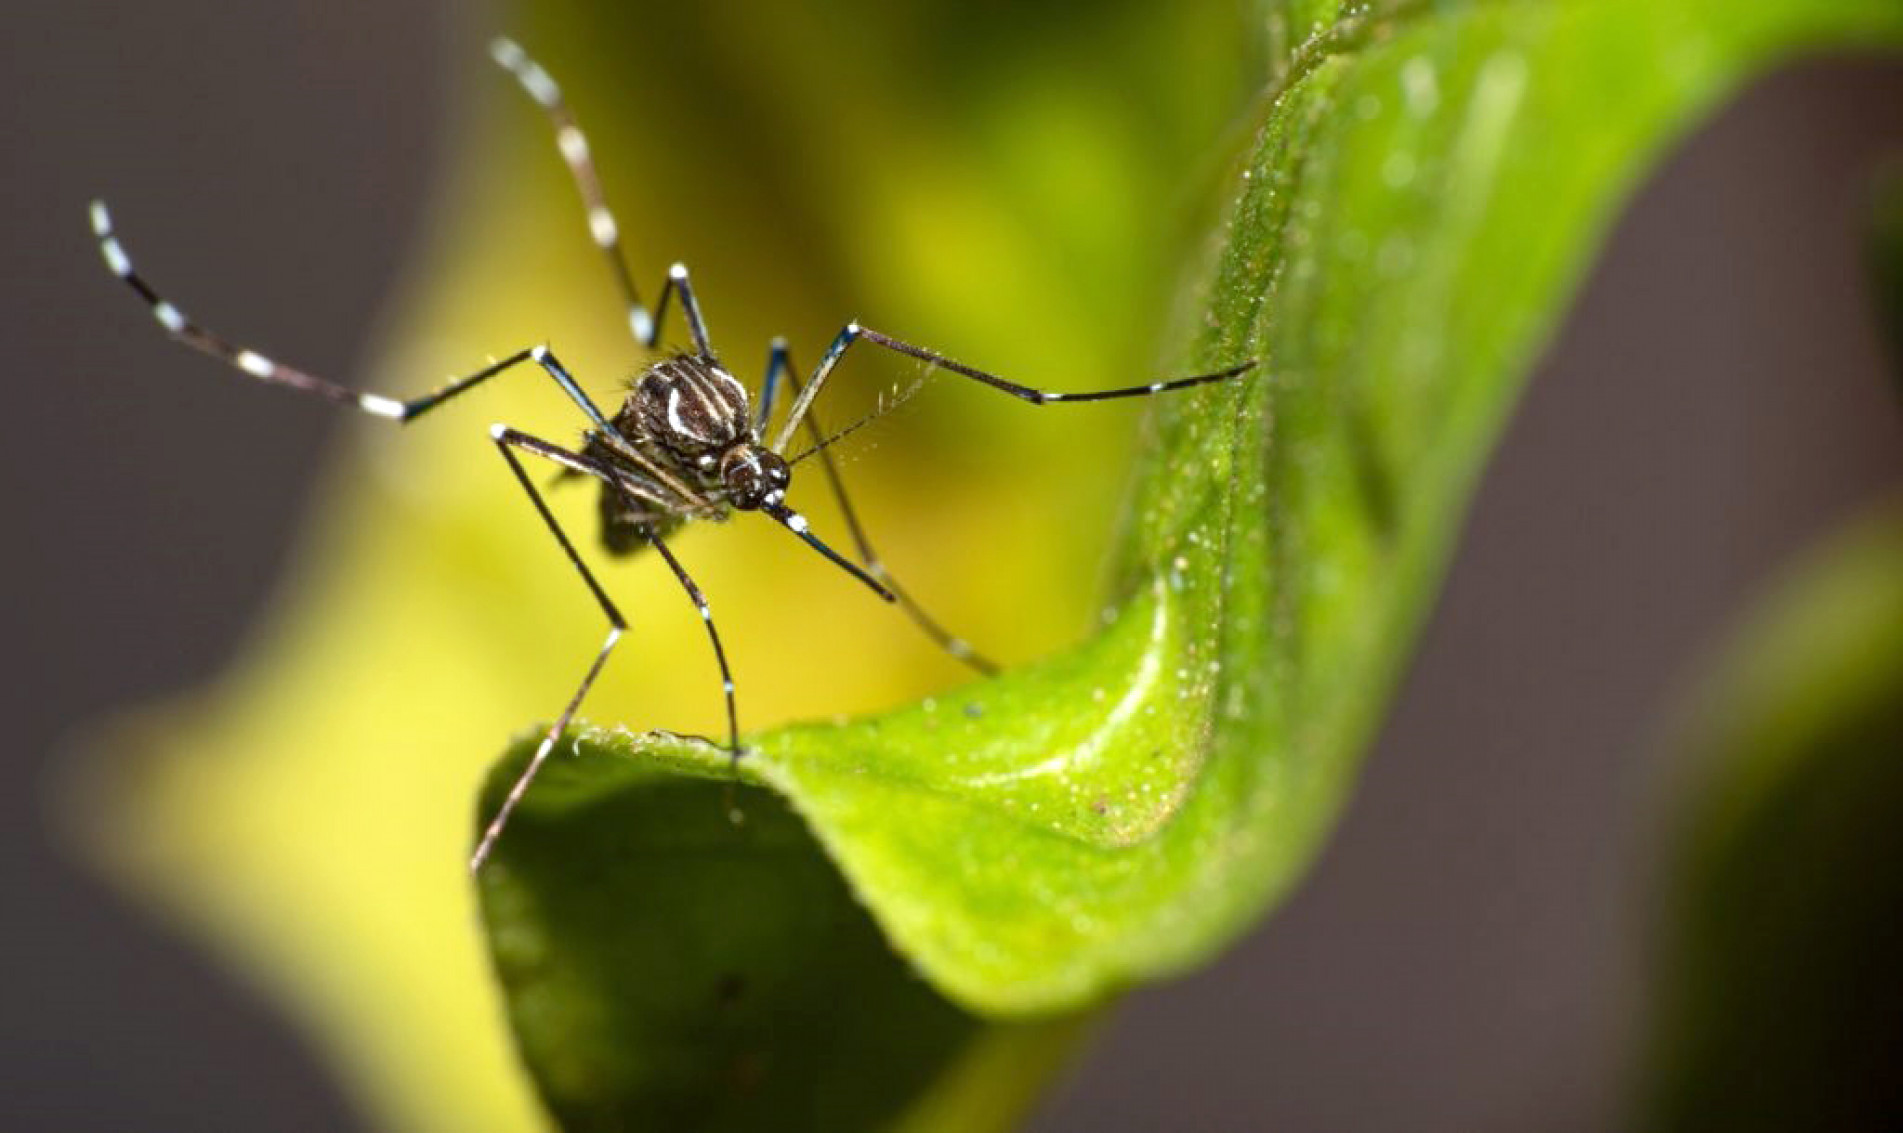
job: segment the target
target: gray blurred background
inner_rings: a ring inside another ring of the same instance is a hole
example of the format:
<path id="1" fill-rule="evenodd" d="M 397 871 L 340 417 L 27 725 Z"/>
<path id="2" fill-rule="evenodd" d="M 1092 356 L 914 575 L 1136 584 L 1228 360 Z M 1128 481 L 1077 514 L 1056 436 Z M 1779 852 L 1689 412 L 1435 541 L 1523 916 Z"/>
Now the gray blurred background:
<path id="1" fill-rule="evenodd" d="M 1347 818 L 1299 895 L 1223 961 L 1184 982 L 1137 994 L 1040 1116 L 1038 1129 L 1585 1130 L 1616 1126 L 1641 1016 L 1654 873 L 1675 772 L 1666 742 L 1670 713 L 1733 618 L 1794 552 L 1903 480 L 1903 411 L 1861 258 L 1869 175 L 1883 155 L 1903 156 L 1903 64 L 1847 60 L 1801 66 L 1752 90 L 1665 163 L 1627 215 L 1549 352 L 1481 492 L 1460 559 Z M 351 1129 L 362 1123 L 298 1037 L 233 978 L 65 861 L 43 811 L 47 769 L 65 735 L 107 709 L 194 685 L 219 670 L 283 567 L 332 416 L 291 397 L 228 398 L 197 358 L 159 341 L 100 267 L 83 219 L 91 195 L 138 201 L 137 254 L 163 268 L 167 287 L 319 373 L 352 374 L 449 138 L 448 69 L 482 50 L 487 10 L 435 0 L 101 2 L 13 6 L 0 52 L 8 396 L 5 716 L 12 733 L 0 809 L 0 1129 Z"/>

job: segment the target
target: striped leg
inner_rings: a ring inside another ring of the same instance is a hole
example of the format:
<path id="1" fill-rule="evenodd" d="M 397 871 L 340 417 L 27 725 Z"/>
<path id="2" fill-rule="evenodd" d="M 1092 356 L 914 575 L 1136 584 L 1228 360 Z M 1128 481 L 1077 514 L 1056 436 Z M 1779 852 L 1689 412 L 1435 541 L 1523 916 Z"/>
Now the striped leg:
<path id="1" fill-rule="evenodd" d="M 407 400 L 353 390 L 283 364 L 253 350 L 236 345 L 187 318 L 178 307 L 163 297 L 136 271 L 115 232 L 105 203 L 96 201 L 91 204 L 92 223 L 103 258 L 112 272 L 128 284 L 149 306 L 155 318 L 172 337 L 259 380 L 314 394 L 332 402 L 354 406 L 373 415 L 406 422 L 497 374 L 526 361 L 535 361 L 589 417 L 598 429 L 609 429 L 606 419 L 552 353 L 542 346 L 524 349 L 464 377 L 455 379 L 433 392 Z"/>
<path id="2" fill-rule="evenodd" d="M 995 675 L 999 670 L 996 664 L 974 651 L 968 643 L 944 629 L 892 576 L 872 546 L 849 499 L 834 457 L 826 446 L 828 438 L 813 412 L 808 411 L 804 422 L 812 438 L 824 472 L 861 559 L 872 576 L 884 583 L 913 622 L 942 649 L 984 675 Z M 790 385 L 796 397 L 801 392 L 802 386 L 792 365 L 785 339 L 776 338 L 771 345 L 756 430 L 765 429 L 777 388 L 783 377 Z"/>
<path id="3" fill-rule="evenodd" d="M 587 141 L 562 97 L 558 84 L 512 40 L 499 37 L 491 42 L 491 54 L 497 63 L 514 75 L 529 96 L 545 110 L 555 127 L 558 147 L 570 170 L 585 207 L 591 237 L 605 255 L 627 307 L 629 325 L 634 337 L 645 345 L 651 345 L 656 335 L 656 322 L 641 301 L 620 246 L 618 226 L 607 204 Z"/>
<path id="4" fill-rule="evenodd" d="M 149 306 L 153 315 L 169 335 L 260 380 L 299 389 L 337 403 L 352 405 L 375 415 L 401 419 L 402 403 L 374 394 L 355 391 L 279 363 L 259 353 L 235 345 L 189 320 L 176 306 L 163 298 L 138 274 L 116 236 L 108 210 L 101 200 L 90 205 L 91 221 L 103 258 L 111 271 L 130 286 Z"/>
<path id="5" fill-rule="evenodd" d="M 756 437 L 764 435 L 773 414 L 781 381 L 792 373 L 787 340 L 782 336 L 776 336 L 769 344 L 769 358 L 762 382 L 758 403 L 755 408 L 754 433 Z"/>
<path id="6" fill-rule="evenodd" d="M 847 324 L 838 334 L 794 404 L 773 443 L 772 450 L 783 454 L 791 437 L 846 350 L 855 342 L 864 340 L 974 380 L 1036 405 L 1064 402 L 1085 402 L 1152 395 L 1233 378 L 1255 367 L 1253 360 L 1213 373 L 1153 382 L 1145 385 L 1072 393 L 1046 391 L 1020 384 L 854 323 Z"/>
<path id="7" fill-rule="evenodd" d="M 601 608 L 610 625 L 606 639 L 573 695 L 547 730 L 529 762 L 490 821 L 471 860 L 471 871 L 480 869 L 539 770 L 574 719 L 586 695 L 604 667 L 607 657 L 628 626 L 625 620 L 591 572 L 512 450 L 517 448 L 549 460 L 568 470 L 594 476 L 628 494 L 633 503 L 655 506 L 651 518 L 659 520 L 678 513 L 659 493 L 650 497 L 646 489 L 585 456 L 499 424 L 492 429 L 492 438 L 547 526 Z M 728 728 L 728 750 L 736 762 L 742 753 L 738 738 L 735 686 L 727 658 L 704 594 L 652 526 L 642 526 L 641 535 L 658 550 L 687 593 L 705 624 L 721 675 Z"/>
<path id="8" fill-rule="evenodd" d="M 606 257 L 625 304 L 632 335 L 650 350 L 658 344 L 662 322 L 671 292 L 678 290 L 693 342 L 700 355 L 711 357 L 708 335 L 683 264 L 673 264 L 652 313 L 642 304 L 620 242 L 618 225 L 608 205 L 589 145 L 556 82 L 513 41 L 500 37 L 491 43 L 491 54 L 498 64 L 513 74 L 528 95 L 544 109 L 554 126 L 557 144 L 583 202 L 591 237 Z"/>
<path id="9" fill-rule="evenodd" d="M 692 288 L 687 267 L 676 262 L 670 269 L 655 309 L 652 337 L 643 344 L 652 350 L 657 345 L 662 321 L 665 315 L 671 293 L 679 290 L 684 316 L 697 352 L 700 356 L 711 359 L 713 355 L 704 319 Z"/>
<path id="10" fill-rule="evenodd" d="M 722 678 L 728 727 L 728 746 L 732 759 L 737 762 L 742 753 L 738 738 L 735 686 L 727 659 L 708 604 L 702 591 L 660 536 L 651 526 L 643 530 L 643 536 L 658 551 L 690 598 L 706 628 Z"/>
<path id="11" fill-rule="evenodd" d="M 603 611 L 610 627 L 602 645 L 571 698 L 543 736 L 533 756 L 486 827 L 469 864 L 472 872 L 478 871 L 488 857 L 514 811 L 553 748 L 572 721 L 583 700 L 628 624 L 582 559 L 512 449 L 519 448 L 552 459 L 567 468 L 610 479 L 606 472 L 584 457 L 499 424 L 491 430 L 492 439 L 543 520 Z"/>

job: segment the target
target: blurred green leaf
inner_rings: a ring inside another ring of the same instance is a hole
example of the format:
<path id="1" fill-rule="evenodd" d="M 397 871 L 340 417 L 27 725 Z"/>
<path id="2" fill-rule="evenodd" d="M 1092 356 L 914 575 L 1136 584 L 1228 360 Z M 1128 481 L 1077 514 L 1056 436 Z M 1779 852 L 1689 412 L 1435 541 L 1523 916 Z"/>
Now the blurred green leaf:
<path id="1" fill-rule="evenodd" d="M 1903 6 L 1798 0 L 1753 4 L 1604 0 L 1574 3 L 1334 5 L 1290 4 L 1271 10 L 1271 32 L 1291 46 L 1252 117 L 1252 138 L 1232 173 L 1201 286 L 1188 293 L 1176 374 L 1258 357 L 1265 370 L 1244 381 L 1158 401 L 1101 634 L 1070 652 L 896 712 L 839 725 L 801 725 L 754 736 L 744 780 L 783 794 L 903 957 L 954 1003 L 995 1018 L 1080 1008 L 1132 983 L 1187 968 L 1221 947 L 1290 887 L 1330 826 L 1447 561 L 1472 487 L 1536 352 L 1646 159 L 1767 61 L 1807 46 L 1903 39 Z M 657 864 L 638 853 L 590 865 L 586 880 L 550 864 L 596 857 L 600 813 L 654 789 L 646 767 L 719 778 L 726 759 L 698 743 L 601 731 L 580 733 L 564 790 L 591 805 L 536 807 L 533 836 L 507 836 L 484 882 L 492 933 L 561 936 L 539 918 L 608 885 L 636 896 Z M 606 1102 L 556 1071 L 566 1059 L 643 1056 L 633 1049 L 578 1051 L 518 1002 L 516 1018 L 530 1062 L 557 1108 Z M 648 968 L 590 965 L 561 991 L 533 985 L 574 1012 L 618 1002 L 636 1029 Z M 727 882 L 747 893 L 770 891 L 783 861 Z M 498 969 L 514 988 L 532 966 L 498 945 Z M 1067 408 L 1049 408 L 1037 422 L 1061 437 Z M 716 976 L 704 971 L 692 994 L 705 998 Z M 521 764 L 513 751 L 495 786 Z"/>
<path id="2" fill-rule="evenodd" d="M 1896 1072 L 1897 1041 L 1903 1030 L 1903 808 L 1903 507 L 1895 503 L 1814 553 L 1742 632 L 1700 708 L 1695 747 L 1703 758 L 1671 896 L 1673 936 L 1658 983 L 1662 997 L 1646 1128 L 1658 1130 L 1869 1130 L 1895 1128 L 1903 1117 L 1903 1081 Z"/>
<path id="3" fill-rule="evenodd" d="M 1869 264 L 1877 301 L 1877 313 L 1887 335 L 1899 388 L 1903 390 L 1903 162 L 1892 162 L 1881 171 L 1872 198 L 1869 250 Z"/>

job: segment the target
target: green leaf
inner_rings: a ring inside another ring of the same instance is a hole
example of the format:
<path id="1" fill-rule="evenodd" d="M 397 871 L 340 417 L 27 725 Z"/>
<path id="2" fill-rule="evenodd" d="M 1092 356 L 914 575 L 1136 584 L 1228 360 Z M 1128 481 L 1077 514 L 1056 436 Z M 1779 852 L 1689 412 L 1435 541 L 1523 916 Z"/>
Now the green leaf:
<path id="1" fill-rule="evenodd" d="M 1332 824 L 1450 555 L 1470 493 L 1533 360 L 1626 194 L 1658 150 L 1765 64 L 1803 48 L 1903 41 L 1903 6 L 1872 0 L 1775 0 L 1747 5 L 1686 0 L 1360 5 L 1284 4 L 1269 11 L 1283 66 L 1251 115 L 1251 139 L 1232 169 L 1202 284 L 1189 294 L 1175 373 L 1261 359 L 1252 378 L 1158 401 L 1100 634 L 1069 652 L 905 709 L 844 724 L 794 726 L 754 736 L 741 776 L 785 797 L 905 961 L 963 1009 L 996 1018 L 1079 1009 L 1133 983 L 1179 971 L 1209 957 L 1288 891 Z M 641 895 L 658 865 L 642 854 L 591 865 L 585 885 L 563 864 L 596 855 L 599 816 L 653 790 L 650 767 L 717 779 L 728 771 L 717 750 L 674 738 L 584 731 L 559 799 L 532 801 L 482 881 L 499 970 L 509 986 L 568 1001 L 552 1018 L 631 1001 L 651 977 L 641 966 L 592 966 L 558 992 L 501 942 L 512 936 L 621 931 L 611 910 L 594 930 L 547 910 L 577 908 L 588 886 Z M 564 1058 L 639 1056 L 631 1050 L 574 1051 L 516 996 L 516 1020 L 531 1066 L 558 1110 L 602 1101 L 555 1073 Z M 773 867 L 726 882 L 752 895 L 773 887 Z M 1067 408 L 1048 408 L 1039 423 L 1061 437 Z M 520 765 L 520 749 L 500 766 L 489 797 Z M 635 1012 L 589 1040 L 643 1026 Z"/>
<path id="2" fill-rule="evenodd" d="M 1893 1060 L 1903 994 L 1896 958 L 1903 938 L 1903 630 L 1903 507 L 1896 500 L 1810 556 L 1742 632 L 1699 708 L 1694 747 L 1702 757 L 1695 798 L 1680 838 L 1669 947 L 1665 954 L 1645 1127 L 1658 1130 L 1876 1129 L 1894 1127 L 1903 1106 Z"/>
<path id="3" fill-rule="evenodd" d="M 518 1034 L 554 1115 L 567 1129 L 888 1129 L 909 1112 L 912 1129 L 979 1130 L 1013 1121 L 1079 1032 L 1081 1017 L 991 1027 L 954 1008 L 891 957 L 883 938 L 796 817 L 770 792 L 744 791 L 745 825 L 728 822 L 729 786 L 667 775 L 666 760 L 652 759 L 603 766 L 562 761 L 550 768 L 511 832 L 510 868 L 488 877 L 485 907 Z M 969 1091 L 958 1071 L 983 1066 L 982 1092 Z"/>

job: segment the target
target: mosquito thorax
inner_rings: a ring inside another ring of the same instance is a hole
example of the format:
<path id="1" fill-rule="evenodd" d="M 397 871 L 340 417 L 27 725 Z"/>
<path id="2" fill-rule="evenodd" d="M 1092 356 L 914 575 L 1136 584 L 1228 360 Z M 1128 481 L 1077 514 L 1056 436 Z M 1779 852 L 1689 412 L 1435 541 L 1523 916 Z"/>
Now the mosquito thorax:
<path id="1" fill-rule="evenodd" d="M 790 468 L 785 460 L 765 447 L 753 442 L 741 442 L 727 449 L 719 458 L 718 475 L 729 493 L 728 498 L 734 507 L 743 510 L 754 510 L 780 502 L 790 481 Z"/>
<path id="2" fill-rule="evenodd" d="M 715 458 L 735 445 L 752 440 L 748 395 L 743 385 L 709 355 L 684 354 L 668 357 L 648 367 L 636 383 L 632 395 L 633 426 L 638 436 L 703 469 L 713 467 Z"/>

